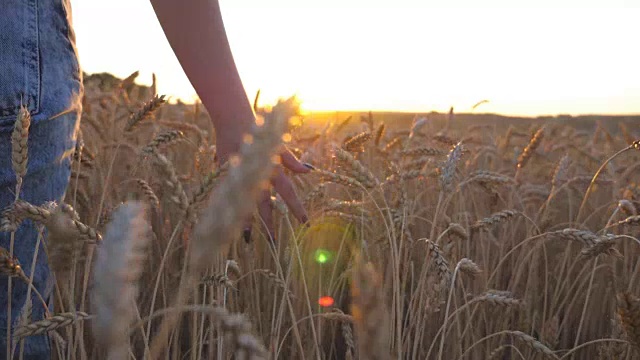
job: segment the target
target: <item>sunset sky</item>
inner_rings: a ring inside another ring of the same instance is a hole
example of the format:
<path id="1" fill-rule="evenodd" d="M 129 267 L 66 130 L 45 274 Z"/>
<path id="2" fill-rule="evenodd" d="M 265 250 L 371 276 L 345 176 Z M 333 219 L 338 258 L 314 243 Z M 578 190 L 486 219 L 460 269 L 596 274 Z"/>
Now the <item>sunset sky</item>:
<path id="1" fill-rule="evenodd" d="M 542 1 L 376 0 L 220 0 L 224 19 L 234 56 L 249 97 L 253 97 L 258 88 L 262 89 L 262 102 L 273 102 L 279 96 L 297 94 L 308 110 L 352 110 L 447 111 L 452 105 L 460 112 L 469 111 L 477 101 L 489 99 L 478 111 L 518 115 L 603 113 L 612 114 L 640 114 L 640 0 Z M 152 71 L 158 75 L 159 93 L 191 100 L 195 94 L 166 40 L 148 0 L 71 0 L 81 62 L 86 72 L 110 72 L 122 77 L 140 69 L 140 83 L 150 83 Z"/>

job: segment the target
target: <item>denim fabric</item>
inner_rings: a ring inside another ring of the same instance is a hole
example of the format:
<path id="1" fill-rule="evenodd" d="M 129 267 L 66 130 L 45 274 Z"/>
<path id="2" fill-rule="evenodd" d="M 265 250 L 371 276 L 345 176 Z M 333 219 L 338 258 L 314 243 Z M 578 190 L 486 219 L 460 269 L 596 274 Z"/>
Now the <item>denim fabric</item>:
<path id="1" fill-rule="evenodd" d="M 10 137 L 20 104 L 27 106 L 32 116 L 28 142 L 28 167 L 20 197 L 28 202 L 39 205 L 49 201 L 60 201 L 65 193 L 70 173 L 70 160 L 75 144 L 81 110 L 82 80 L 78 62 L 68 0 L 2 0 L 2 9 L 0 15 L 0 209 L 10 205 L 15 196 L 14 192 L 16 181 L 11 164 L 11 150 Z M 27 276 L 31 276 L 31 265 L 39 232 L 32 222 L 26 221 L 15 234 L 14 252 Z M 45 299 L 50 298 L 53 281 L 49 271 L 43 245 L 38 253 L 34 276 L 34 285 Z M 7 277 L 0 277 L 0 358 L 5 358 L 7 345 Z M 49 359 L 49 341 L 46 335 L 26 338 L 24 359 Z M 12 320 L 17 318 L 26 298 L 27 286 L 16 279 L 12 280 Z M 41 320 L 45 314 L 43 308 L 37 297 L 32 295 L 33 310 L 32 321 Z M 9 249 L 11 235 L 0 232 L 0 246 Z"/>

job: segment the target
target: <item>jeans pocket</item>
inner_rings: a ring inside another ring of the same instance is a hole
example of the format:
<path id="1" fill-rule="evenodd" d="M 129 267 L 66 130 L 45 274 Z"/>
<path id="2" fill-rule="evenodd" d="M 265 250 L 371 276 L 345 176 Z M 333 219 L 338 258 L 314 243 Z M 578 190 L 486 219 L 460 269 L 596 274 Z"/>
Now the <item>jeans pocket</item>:
<path id="1" fill-rule="evenodd" d="M 41 78 L 40 73 L 40 67 L 38 21 L 38 0 L 2 0 L 2 15 L 0 15 L 0 70 L 0 121 L 0 128 L 10 125 L 14 120 L 21 106 L 26 106 L 32 115 L 39 112 Z"/>

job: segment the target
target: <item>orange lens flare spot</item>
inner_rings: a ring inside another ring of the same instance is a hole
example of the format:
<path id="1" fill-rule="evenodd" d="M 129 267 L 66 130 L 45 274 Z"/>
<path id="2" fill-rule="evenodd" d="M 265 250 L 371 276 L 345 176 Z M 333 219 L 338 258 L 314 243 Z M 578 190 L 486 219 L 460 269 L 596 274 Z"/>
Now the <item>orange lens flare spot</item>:
<path id="1" fill-rule="evenodd" d="M 330 296 L 322 296 L 324 297 L 320 297 L 318 301 L 318 304 L 323 307 L 331 307 L 334 303 L 334 299 Z"/>

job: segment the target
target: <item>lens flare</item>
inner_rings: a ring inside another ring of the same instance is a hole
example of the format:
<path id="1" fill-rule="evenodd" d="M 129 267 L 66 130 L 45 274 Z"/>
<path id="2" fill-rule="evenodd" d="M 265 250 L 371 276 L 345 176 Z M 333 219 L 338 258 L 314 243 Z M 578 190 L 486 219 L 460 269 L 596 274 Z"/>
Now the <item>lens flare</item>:
<path id="1" fill-rule="evenodd" d="M 320 297 L 318 301 L 318 304 L 323 307 L 331 307 L 334 303 L 334 299 L 330 296 L 322 296 L 324 297 Z"/>
<path id="2" fill-rule="evenodd" d="M 332 257 L 332 253 L 328 250 L 324 249 L 317 249 L 315 252 L 314 257 L 315 261 L 320 264 L 325 264 L 331 261 Z"/>

